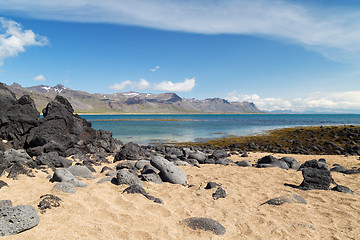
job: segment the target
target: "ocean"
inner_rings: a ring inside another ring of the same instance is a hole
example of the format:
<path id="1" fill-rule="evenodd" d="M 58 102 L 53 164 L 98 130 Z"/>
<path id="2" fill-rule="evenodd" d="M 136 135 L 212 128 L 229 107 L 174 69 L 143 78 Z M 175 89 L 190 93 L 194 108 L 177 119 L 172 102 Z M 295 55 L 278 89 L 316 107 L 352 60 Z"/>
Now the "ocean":
<path id="1" fill-rule="evenodd" d="M 239 136 L 256 134 L 268 130 L 287 127 L 318 125 L 360 125 L 360 114 L 161 114 L 163 115 L 156 114 L 152 115 L 79 115 L 92 123 L 93 128 L 108 130 L 113 132 L 113 137 L 124 142 L 135 142 L 139 144 L 145 145 L 158 142 L 167 142 L 200 141 L 205 138 L 215 138 L 233 135 Z"/>

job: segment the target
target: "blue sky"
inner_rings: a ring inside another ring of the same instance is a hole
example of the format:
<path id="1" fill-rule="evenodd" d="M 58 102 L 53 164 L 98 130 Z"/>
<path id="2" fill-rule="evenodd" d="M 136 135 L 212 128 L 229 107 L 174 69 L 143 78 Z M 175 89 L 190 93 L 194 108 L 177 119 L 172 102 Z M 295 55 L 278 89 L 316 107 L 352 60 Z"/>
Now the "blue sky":
<path id="1" fill-rule="evenodd" d="M 24 86 L 62 84 L 73 89 L 91 92 L 112 93 L 122 91 L 133 91 L 157 93 L 164 92 L 175 92 L 182 97 L 203 99 L 214 97 L 226 98 L 231 101 L 252 101 L 264 110 L 331 111 L 360 113 L 360 1 L 350 0 L 221 0 L 184 1 L 170 0 L 134 0 L 130 1 L 108 0 L 61 0 L 55 2 L 38 0 L 8 0 L 0 3 L 0 81 L 9 84 L 16 82 Z"/>

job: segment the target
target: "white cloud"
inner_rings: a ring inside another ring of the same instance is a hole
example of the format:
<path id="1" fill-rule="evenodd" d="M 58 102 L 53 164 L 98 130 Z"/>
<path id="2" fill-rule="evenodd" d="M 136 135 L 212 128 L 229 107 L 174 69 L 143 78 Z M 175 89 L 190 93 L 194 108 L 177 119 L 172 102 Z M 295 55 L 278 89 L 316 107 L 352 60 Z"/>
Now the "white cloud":
<path id="1" fill-rule="evenodd" d="M 3 65 L 5 59 L 11 57 L 15 57 L 20 53 L 25 51 L 25 47 L 34 46 L 42 46 L 47 44 L 48 42 L 47 38 L 40 36 L 36 34 L 31 30 L 23 30 L 21 25 L 17 22 L 0 17 L 0 66 Z"/>
<path id="2" fill-rule="evenodd" d="M 150 69 L 150 71 L 154 72 L 158 70 L 160 67 L 161 66 L 157 66 L 154 68 Z"/>
<path id="3" fill-rule="evenodd" d="M 192 90 L 194 88 L 195 84 L 195 78 L 188 79 L 186 78 L 184 82 L 174 83 L 170 81 L 164 81 L 159 83 L 153 84 L 149 83 L 146 79 L 141 78 L 138 82 L 128 80 L 120 83 L 116 83 L 110 86 L 110 89 L 117 90 L 119 91 L 127 89 L 138 90 L 142 90 L 149 89 L 162 91 L 175 92 L 188 92 Z"/>
<path id="4" fill-rule="evenodd" d="M 139 82 L 135 83 L 135 84 L 134 88 L 142 90 L 150 88 L 151 84 L 145 79 L 141 78 Z"/>
<path id="5" fill-rule="evenodd" d="M 110 89 L 117 90 L 124 90 L 128 88 L 139 90 L 142 90 L 150 88 L 151 84 L 145 79 L 141 78 L 139 82 L 129 81 L 131 80 L 124 81 L 120 83 L 116 83 L 110 86 Z"/>
<path id="6" fill-rule="evenodd" d="M 132 82 L 129 80 L 125 81 L 124 81 L 120 83 L 116 83 L 110 86 L 110 89 L 116 90 L 120 91 L 125 89 L 128 86 L 132 85 Z"/>
<path id="7" fill-rule="evenodd" d="M 206 34 L 243 34 L 286 39 L 322 53 L 330 58 L 334 55 L 342 55 L 344 50 L 347 54 L 357 51 L 359 55 L 360 47 L 360 11 L 355 8 L 347 7 L 338 0 L 339 6 L 310 3 L 300 1 L 294 2 L 290 0 L 229 0 L 215 1 L 211 0 L 197 1 L 153 0 L 135 0 L 129 1 L 107 0 L 100 1 L 96 0 L 64 0 L 60 1 L 28 0 L 8 1 L 0 1 L 0 8 L 4 11 L 11 11 L 35 18 L 67 21 L 90 22 L 101 22 L 142 26 L 166 30 L 192 32 Z"/>
<path id="8" fill-rule="evenodd" d="M 195 84 L 195 78 L 188 79 L 186 78 L 184 82 L 176 83 L 174 83 L 170 81 L 164 81 L 155 85 L 154 88 L 156 90 L 174 92 L 189 92 L 194 88 Z"/>
<path id="9" fill-rule="evenodd" d="M 33 80 L 38 81 L 45 81 L 46 80 L 45 76 L 41 74 L 42 75 L 35 76 L 33 79 Z"/>
<path id="10" fill-rule="evenodd" d="M 339 92 L 321 93 L 317 92 L 303 98 L 286 99 L 278 98 L 262 98 L 256 94 L 249 95 L 245 95 L 237 94 L 234 90 L 234 92 L 229 93 L 226 99 L 230 101 L 238 101 L 236 102 L 247 101 L 253 102 L 262 110 L 272 111 L 275 110 L 290 110 L 299 112 L 310 111 L 333 111 L 352 112 L 360 109 L 360 91 L 351 91 Z"/>

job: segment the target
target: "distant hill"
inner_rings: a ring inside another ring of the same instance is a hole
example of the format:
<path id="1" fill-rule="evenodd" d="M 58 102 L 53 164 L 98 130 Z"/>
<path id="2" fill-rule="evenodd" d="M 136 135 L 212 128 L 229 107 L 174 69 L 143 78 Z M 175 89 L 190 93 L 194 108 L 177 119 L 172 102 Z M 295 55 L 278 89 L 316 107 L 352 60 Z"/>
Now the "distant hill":
<path id="1" fill-rule="evenodd" d="M 38 110 L 41 111 L 50 101 L 54 99 L 56 95 L 61 95 L 68 99 L 76 112 L 81 113 L 261 113 L 262 111 L 258 109 L 254 103 L 248 102 L 229 102 L 226 100 L 218 98 L 213 98 L 201 100 L 181 98 L 176 93 L 166 93 L 156 94 L 132 92 L 122 92 L 111 94 L 102 94 L 98 93 L 92 94 L 85 92 L 71 89 L 59 84 L 53 87 L 41 85 L 30 87 L 23 87 L 17 83 L 7 86 L 14 92 L 18 98 L 26 94 L 31 96 L 34 100 Z"/>

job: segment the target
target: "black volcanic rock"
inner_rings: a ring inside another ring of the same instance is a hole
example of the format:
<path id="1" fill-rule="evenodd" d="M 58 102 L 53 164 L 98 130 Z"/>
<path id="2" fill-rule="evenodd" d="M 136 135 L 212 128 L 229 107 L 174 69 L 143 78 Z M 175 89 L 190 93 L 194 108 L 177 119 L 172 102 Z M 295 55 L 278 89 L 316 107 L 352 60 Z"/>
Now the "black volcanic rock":
<path id="1" fill-rule="evenodd" d="M 114 162 L 124 160 L 138 160 L 142 154 L 143 151 L 139 145 L 135 143 L 129 142 L 124 145 L 116 155 L 114 159 Z"/>
<path id="2" fill-rule="evenodd" d="M 256 167 L 261 168 L 274 167 L 278 167 L 284 169 L 289 169 L 289 165 L 283 160 L 273 157 L 275 156 L 269 155 L 267 156 L 265 156 L 258 160 Z"/>
<path id="3" fill-rule="evenodd" d="M 35 161 L 38 165 L 46 165 L 54 169 L 60 167 L 66 168 L 71 166 L 72 165 L 72 161 L 60 156 L 59 156 L 58 152 L 48 152 L 50 153 L 45 153 L 37 157 Z"/>
<path id="4" fill-rule="evenodd" d="M 39 122 L 41 123 L 36 128 L 32 128 L 26 139 L 25 148 L 33 148 L 42 147 L 44 152 L 58 151 L 61 156 L 67 156 L 76 151 L 66 151 L 75 148 L 79 149 L 85 152 L 95 153 L 102 150 L 106 152 L 113 152 L 121 142 L 114 140 L 111 132 L 103 130 L 96 130 L 92 128 L 90 123 L 73 113 L 73 109 L 71 105 L 65 98 L 58 95 L 55 100 L 49 103 L 43 111 L 44 117 Z"/>
<path id="5" fill-rule="evenodd" d="M 91 124 L 74 113 L 74 109 L 67 99 L 59 95 L 43 109 L 43 118 L 40 118 L 40 114 L 37 110 L 34 102 L 29 96 L 25 95 L 17 100 L 14 93 L 9 90 L 4 84 L 0 83 L 0 102 L 1 106 L 0 117 L 0 138 L 8 140 L 13 148 L 24 148 L 32 156 L 38 156 L 44 153 L 57 151 L 61 156 L 68 156 L 80 152 L 87 152 L 91 153 L 104 152 L 111 153 L 118 149 L 118 145 L 122 145 L 121 141 L 116 140 L 112 138 L 112 133 L 104 130 L 96 130 L 91 128 Z M 66 87 L 58 85 L 54 87 L 54 91 L 59 93 L 65 91 Z M 46 87 L 41 87 L 41 89 L 49 89 Z M 18 89 L 19 86 L 12 86 Z"/>
<path id="6" fill-rule="evenodd" d="M 309 160 L 311 161 L 308 161 L 303 164 L 302 173 L 304 179 L 302 183 L 300 184 L 299 188 L 304 190 L 319 189 L 325 190 L 329 190 L 330 184 L 334 182 L 332 178 L 331 174 L 327 167 L 327 165 L 323 165 L 324 161 Z"/>
<path id="7" fill-rule="evenodd" d="M 0 138 L 12 141 L 14 146 L 18 148 L 22 146 L 26 135 L 30 129 L 38 125 L 39 113 L 36 109 L 34 101 L 30 97 L 26 95 L 17 100 L 14 93 L 9 90 L 4 84 L 0 83 L 0 103 L 1 107 L 0 114 Z"/>
<path id="8" fill-rule="evenodd" d="M 212 194 L 213 199 L 218 200 L 216 199 L 222 198 L 226 198 L 226 192 L 221 186 L 219 187 L 218 187 L 216 191 Z"/>

